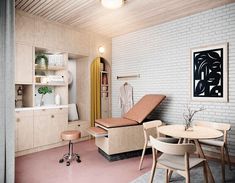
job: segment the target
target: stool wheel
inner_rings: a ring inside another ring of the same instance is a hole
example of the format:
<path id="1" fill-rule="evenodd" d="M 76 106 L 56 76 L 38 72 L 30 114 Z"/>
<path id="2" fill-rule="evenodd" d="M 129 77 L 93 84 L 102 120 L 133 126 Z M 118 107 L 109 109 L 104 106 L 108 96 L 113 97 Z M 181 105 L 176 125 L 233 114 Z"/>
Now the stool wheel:
<path id="1" fill-rule="evenodd" d="M 70 166 L 70 162 L 66 162 L 66 166 Z"/>
<path id="2" fill-rule="evenodd" d="M 79 164 L 81 162 L 80 158 L 79 158 L 76 160 Z"/>
<path id="3" fill-rule="evenodd" d="M 63 163 L 64 161 L 64 159 L 60 159 L 59 162 L 59 163 Z"/>

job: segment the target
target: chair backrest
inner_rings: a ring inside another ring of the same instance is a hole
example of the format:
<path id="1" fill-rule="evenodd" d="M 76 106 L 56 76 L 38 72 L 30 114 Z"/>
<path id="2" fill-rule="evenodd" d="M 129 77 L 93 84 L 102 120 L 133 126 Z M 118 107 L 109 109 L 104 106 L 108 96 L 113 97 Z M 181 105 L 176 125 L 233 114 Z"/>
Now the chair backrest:
<path id="1" fill-rule="evenodd" d="M 143 123 L 143 127 L 145 130 L 148 129 L 152 128 L 156 128 L 162 125 L 162 121 L 160 120 L 152 120 L 154 121 L 145 122 Z"/>
<path id="2" fill-rule="evenodd" d="M 224 135 L 223 138 L 223 140 L 226 144 L 227 142 L 227 131 L 230 130 L 231 126 L 230 124 L 224 123 L 211 122 L 207 121 L 197 121 L 196 120 L 195 125 L 204 127 L 208 127 L 218 130 L 222 131 Z"/>
<path id="3" fill-rule="evenodd" d="M 196 147 L 195 145 L 191 143 L 183 144 L 173 144 L 164 142 L 150 136 L 150 142 L 152 146 L 152 147 L 158 151 L 168 154 L 173 155 L 185 155 L 186 153 L 190 154 L 195 152 L 196 151 Z"/>
<path id="4" fill-rule="evenodd" d="M 224 123 L 211 122 L 207 121 L 197 121 L 196 120 L 195 125 L 200 126 L 213 128 L 221 131 L 226 131 L 230 130 L 231 126 L 230 124 Z"/>
<path id="5" fill-rule="evenodd" d="M 162 121 L 160 120 L 152 120 L 154 121 L 144 122 L 143 125 L 144 135 L 145 141 L 146 143 L 149 139 L 149 135 L 152 135 L 158 137 L 160 136 L 157 130 L 158 127 L 162 125 Z"/>

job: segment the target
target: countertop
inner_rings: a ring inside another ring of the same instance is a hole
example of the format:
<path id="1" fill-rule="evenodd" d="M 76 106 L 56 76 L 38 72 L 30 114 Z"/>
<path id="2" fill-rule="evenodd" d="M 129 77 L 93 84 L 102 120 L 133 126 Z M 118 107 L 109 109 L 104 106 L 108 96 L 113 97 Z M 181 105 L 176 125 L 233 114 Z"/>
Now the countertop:
<path id="1" fill-rule="evenodd" d="M 18 111 L 33 110 L 49 109 L 62 108 L 68 108 L 68 105 L 43 105 L 45 106 L 40 106 L 30 107 L 16 108 L 15 109 L 16 113 Z"/>

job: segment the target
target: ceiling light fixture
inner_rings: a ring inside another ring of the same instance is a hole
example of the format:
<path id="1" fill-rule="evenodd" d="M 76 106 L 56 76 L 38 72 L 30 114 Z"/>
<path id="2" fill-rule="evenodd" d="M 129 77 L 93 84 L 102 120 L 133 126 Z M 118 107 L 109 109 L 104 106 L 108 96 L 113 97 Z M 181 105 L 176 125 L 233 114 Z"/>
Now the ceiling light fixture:
<path id="1" fill-rule="evenodd" d="M 125 0 L 101 0 L 101 4 L 106 8 L 111 9 L 115 9 L 119 8 L 123 5 Z"/>

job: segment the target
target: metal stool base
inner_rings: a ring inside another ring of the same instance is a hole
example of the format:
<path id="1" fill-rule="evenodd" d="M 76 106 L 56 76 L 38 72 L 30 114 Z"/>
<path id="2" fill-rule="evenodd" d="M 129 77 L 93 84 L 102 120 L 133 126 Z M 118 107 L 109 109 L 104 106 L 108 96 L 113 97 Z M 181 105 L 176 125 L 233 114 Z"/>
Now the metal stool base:
<path id="1" fill-rule="evenodd" d="M 66 161 L 66 165 L 69 166 L 72 161 L 75 160 L 79 163 L 81 162 L 80 157 L 77 153 L 73 153 L 73 144 L 70 139 L 69 144 L 69 152 L 63 155 L 63 158 L 59 160 L 59 163 L 64 163 L 62 162 Z"/>

